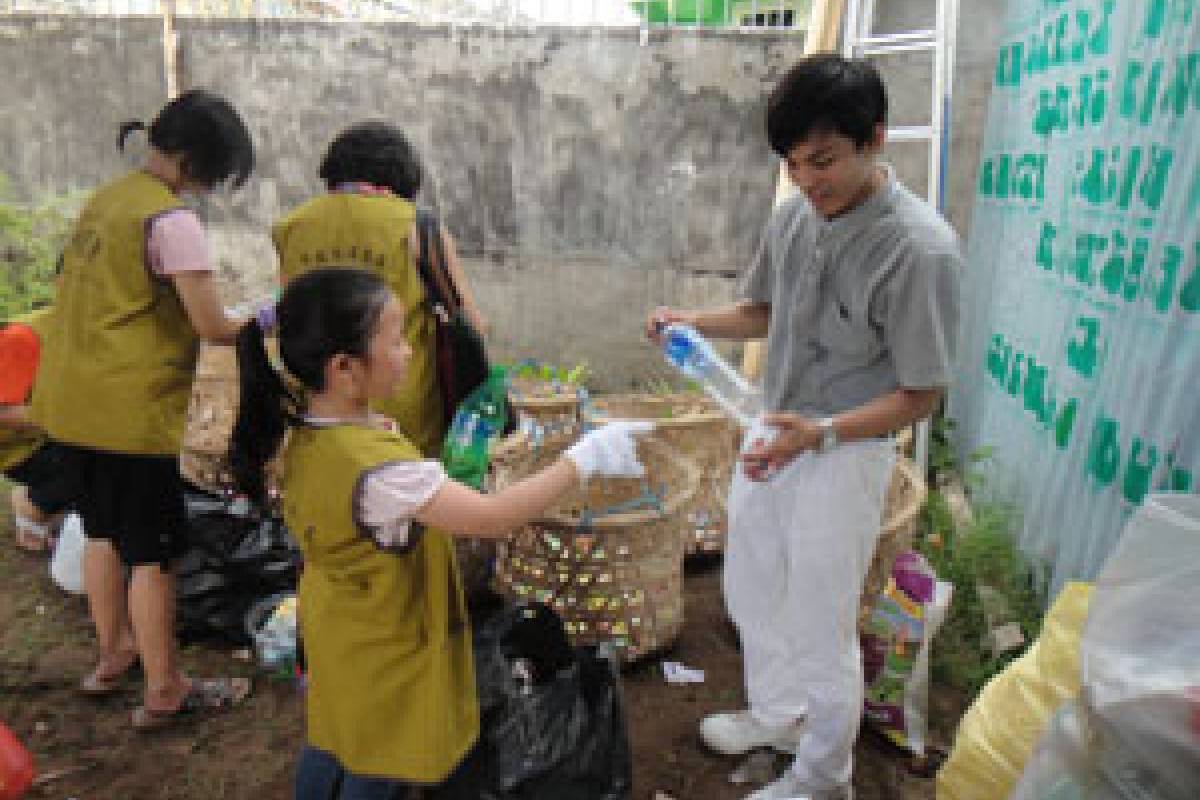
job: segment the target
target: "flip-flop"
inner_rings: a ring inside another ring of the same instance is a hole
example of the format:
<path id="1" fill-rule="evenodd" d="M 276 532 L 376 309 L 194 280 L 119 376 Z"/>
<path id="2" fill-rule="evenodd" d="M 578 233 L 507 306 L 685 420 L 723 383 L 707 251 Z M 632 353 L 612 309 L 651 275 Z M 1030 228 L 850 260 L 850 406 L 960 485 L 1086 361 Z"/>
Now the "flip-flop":
<path id="1" fill-rule="evenodd" d="M 216 679 L 193 679 L 188 691 L 177 708 L 173 710 L 158 710 L 149 708 L 144 705 L 135 708 L 132 715 L 132 724 L 135 729 L 141 731 L 155 730 L 167 726 L 182 717 L 194 715 L 200 712 L 225 710 L 239 703 L 249 695 L 252 684 L 248 678 L 218 678 Z"/>
<path id="2" fill-rule="evenodd" d="M 127 680 L 141 672 L 140 660 L 135 653 L 128 666 L 118 673 L 107 675 L 101 675 L 98 667 L 81 680 L 78 687 L 80 693 L 91 696 L 104 696 L 112 694 L 124 688 Z"/>

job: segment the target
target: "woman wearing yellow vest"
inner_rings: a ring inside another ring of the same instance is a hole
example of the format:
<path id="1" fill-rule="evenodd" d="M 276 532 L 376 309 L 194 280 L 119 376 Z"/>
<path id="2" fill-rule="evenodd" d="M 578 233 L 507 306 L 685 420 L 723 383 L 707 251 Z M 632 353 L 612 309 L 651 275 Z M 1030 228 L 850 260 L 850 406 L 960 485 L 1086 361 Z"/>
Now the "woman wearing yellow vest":
<path id="1" fill-rule="evenodd" d="M 632 434 L 649 426 L 616 422 L 586 435 L 548 469 L 491 496 L 448 479 L 439 462 L 425 459 L 407 436 L 392 430 L 370 411 L 372 401 L 390 396 L 404 380 L 412 358 L 402 303 L 376 274 L 356 269 L 321 269 L 306 273 L 288 284 L 277 307 L 278 356 L 268 357 L 261 321 L 249 322 L 238 339 L 241 399 L 231 445 L 235 477 L 252 498 L 265 494 L 263 467 L 291 429 L 283 455 L 281 481 L 285 522 L 301 546 L 305 563 L 299 586 L 299 613 L 308 665 L 307 742 L 296 776 L 296 800 L 398 800 L 413 787 L 443 782 L 477 739 L 479 722 L 467 619 L 450 536 L 498 537 L 537 516 L 562 494 L 592 473 L 630 477 L 642 474 Z"/>
<path id="2" fill-rule="evenodd" d="M 166 104 L 148 129 L 149 151 L 144 165 L 99 188 L 84 206 L 63 254 L 62 270 L 32 400 L 31 417 L 52 439 L 68 448 L 88 540 L 84 556 L 84 581 L 99 648 L 99 660 L 79 686 L 86 693 L 103 694 L 118 690 L 139 661 L 144 674 L 144 702 L 133 713 L 134 727 L 156 727 L 180 712 L 229 703 L 249 689 L 243 682 L 193 680 L 182 674 L 174 638 L 174 586 L 169 564 L 181 551 L 186 523 L 177 461 L 199 339 L 232 344 L 239 322 L 226 317 L 219 301 L 202 225 L 180 196 L 206 193 L 228 179 L 240 186 L 253 167 L 253 149 L 247 129 L 235 110 L 221 97 L 195 89 Z M 131 131 L 145 126 L 135 121 L 122 126 L 118 147 Z"/>
<path id="3" fill-rule="evenodd" d="M 435 371 L 434 318 L 425 304 L 425 292 L 415 264 L 420 255 L 414 201 L 423 180 L 417 154 L 401 131 L 386 122 L 372 121 L 349 128 L 333 139 L 323 158 L 319 173 L 329 192 L 301 205 L 273 226 L 273 239 L 280 258 L 280 276 L 285 283 L 311 268 L 354 266 L 372 271 L 384 279 L 404 307 L 407 337 L 413 353 L 410 369 L 395 394 L 376 403 L 374 409 L 393 419 L 427 457 L 440 453 L 448 421 L 444 418 Z M 463 300 L 464 310 L 477 330 L 485 334 L 487 327 L 457 257 L 453 239 L 439 226 L 445 264 Z"/>

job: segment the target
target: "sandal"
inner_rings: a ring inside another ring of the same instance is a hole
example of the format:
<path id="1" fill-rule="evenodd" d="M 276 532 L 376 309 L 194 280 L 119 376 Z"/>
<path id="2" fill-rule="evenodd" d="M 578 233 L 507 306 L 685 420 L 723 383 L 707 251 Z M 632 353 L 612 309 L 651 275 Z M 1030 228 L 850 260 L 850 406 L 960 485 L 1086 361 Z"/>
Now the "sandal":
<path id="1" fill-rule="evenodd" d="M 140 673 L 140 659 L 136 653 L 131 653 L 128 665 L 120 671 L 114 673 L 104 674 L 98 666 L 81 680 L 77 690 L 81 693 L 92 696 L 104 696 L 112 694 L 124 688 L 127 679 Z"/>
<path id="2" fill-rule="evenodd" d="M 144 731 L 158 729 L 169 725 L 178 718 L 195 714 L 199 712 L 225 710 L 244 700 L 250 694 L 251 684 L 249 678 L 220 678 L 216 679 L 193 679 L 187 692 L 175 710 L 156 710 L 143 705 L 134 709 L 132 716 L 132 724 L 135 730 Z"/>
<path id="3" fill-rule="evenodd" d="M 53 551 L 54 541 L 49 524 L 39 523 L 28 517 L 18 514 L 14 519 L 16 542 L 17 546 L 25 551 L 37 553 L 48 553 Z"/>

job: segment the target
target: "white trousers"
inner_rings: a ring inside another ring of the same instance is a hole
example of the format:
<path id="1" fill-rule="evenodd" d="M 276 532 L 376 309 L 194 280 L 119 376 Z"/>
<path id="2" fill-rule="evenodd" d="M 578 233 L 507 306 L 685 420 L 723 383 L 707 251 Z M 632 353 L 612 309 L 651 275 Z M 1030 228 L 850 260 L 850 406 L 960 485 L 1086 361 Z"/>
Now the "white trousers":
<path id="1" fill-rule="evenodd" d="M 729 500 L 729 532 L 723 579 L 727 607 L 740 633 L 749 710 L 763 723 L 779 726 L 803 716 L 806 720 L 792 769 L 798 778 L 818 788 L 850 781 L 853 749 L 863 709 L 863 671 L 857 629 L 860 594 L 880 530 L 885 497 L 895 457 L 894 444 L 888 439 L 846 443 L 825 454 L 804 453 L 764 483 L 747 480 L 740 466 L 735 470 Z M 751 431 L 745 441 L 754 441 L 757 432 Z"/>

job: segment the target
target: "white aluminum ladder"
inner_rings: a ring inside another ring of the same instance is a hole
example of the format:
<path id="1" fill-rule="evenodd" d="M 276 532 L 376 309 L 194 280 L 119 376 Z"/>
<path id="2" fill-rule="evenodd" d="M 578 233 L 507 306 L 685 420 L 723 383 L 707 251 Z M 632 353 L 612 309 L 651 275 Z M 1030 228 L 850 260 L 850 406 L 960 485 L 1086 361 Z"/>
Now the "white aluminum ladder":
<path id="1" fill-rule="evenodd" d="M 931 51 L 934 56 L 929 124 L 893 127 L 888 129 L 887 136 L 889 142 L 923 141 L 929 144 L 928 165 L 927 200 L 942 214 L 945 209 L 945 178 L 949 147 L 950 119 L 958 12 L 958 0 L 933 0 L 936 4 L 934 28 L 877 35 L 873 34 L 876 0 L 846 0 L 843 54 L 847 57 L 883 56 L 916 51 Z M 914 433 L 914 458 L 923 474 L 928 462 L 929 421 L 922 420 Z"/>

